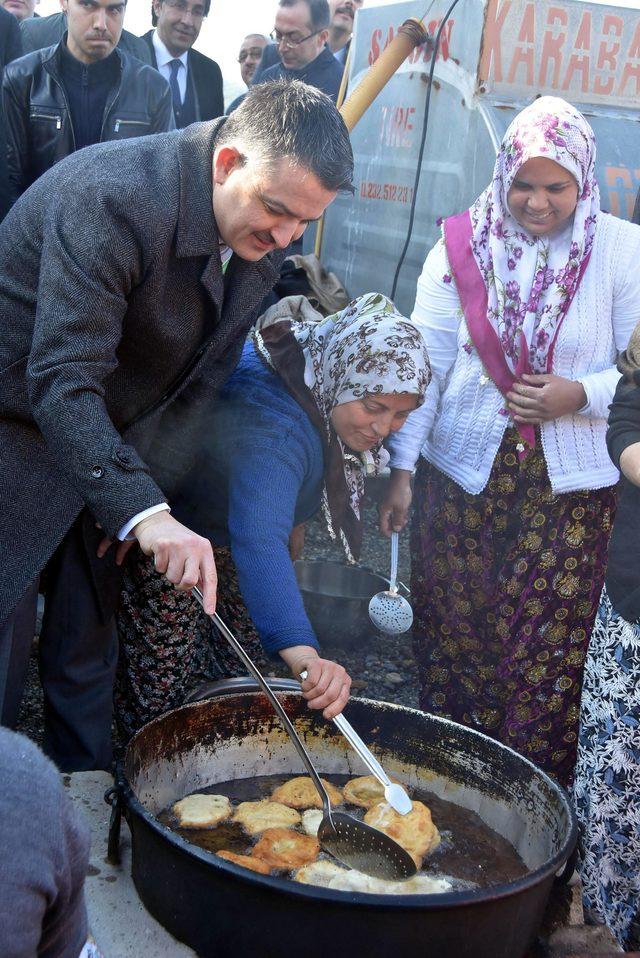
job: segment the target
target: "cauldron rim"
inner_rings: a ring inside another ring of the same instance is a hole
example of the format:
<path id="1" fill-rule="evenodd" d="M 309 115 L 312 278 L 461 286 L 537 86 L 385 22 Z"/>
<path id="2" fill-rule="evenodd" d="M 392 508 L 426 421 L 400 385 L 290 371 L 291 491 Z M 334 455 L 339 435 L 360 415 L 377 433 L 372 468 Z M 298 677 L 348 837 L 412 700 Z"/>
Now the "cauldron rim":
<path id="1" fill-rule="evenodd" d="M 450 907 L 466 907 L 509 898 L 534 888 L 556 873 L 572 854 L 577 842 L 578 829 L 576 816 L 567 792 L 555 781 L 526 757 L 483 733 L 442 717 L 411 707 L 359 697 L 358 702 L 375 707 L 382 705 L 395 711 L 426 716 L 444 725 L 463 729 L 510 753 L 527 765 L 555 791 L 566 812 L 569 826 L 566 838 L 554 856 L 538 868 L 515 880 L 478 889 L 419 895 L 386 895 L 344 891 L 300 883 L 289 879 L 255 873 L 218 856 L 188 841 L 158 820 L 138 799 L 124 771 L 124 759 L 118 762 L 116 773 L 117 785 L 127 810 L 135 814 L 180 852 L 218 870 L 241 882 L 283 892 L 298 898 L 331 902 L 335 904 L 353 904 L 374 909 L 391 907 L 395 910 L 438 910 Z M 157 717 L 138 730 L 130 741 L 126 751 L 144 730 L 181 710 L 192 709 L 207 701 L 213 701 L 225 694 L 182 705 Z M 261 695 L 259 690 L 234 692 L 234 696 Z M 292 695 L 301 694 L 292 691 L 280 694 Z"/>

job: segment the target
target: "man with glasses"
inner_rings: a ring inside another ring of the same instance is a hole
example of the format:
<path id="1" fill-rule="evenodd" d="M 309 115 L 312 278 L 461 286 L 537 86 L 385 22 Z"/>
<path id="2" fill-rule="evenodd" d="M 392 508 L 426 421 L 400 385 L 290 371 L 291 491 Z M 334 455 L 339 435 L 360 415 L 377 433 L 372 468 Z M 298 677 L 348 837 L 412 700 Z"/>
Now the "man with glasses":
<path id="1" fill-rule="evenodd" d="M 249 34 L 243 39 L 238 56 L 238 63 L 240 64 L 241 76 L 247 87 L 251 85 L 257 67 L 261 62 L 262 56 L 268 41 L 266 37 L 260 34 Z M 234 100 L 227 109 L 227 113 L 230 114 L 241 104 L 247 93 L 243 93 Z"/>
<path id="2" fill-rule="evenodd" d="M 327 0 L 280 0 L 274 28 L 271 37 L 278 46 L 281 62 L 264 71 L 259 82 L 266 82 L 281 79 L 297 79 L 317 88 L 329 96 L 336 102 L 341 81 L 343 69 L 327 47 L 329 33 L 330 13 Z"/>
<path id="3" fill-rule="evenodd" d="M 192 48 L 199 35 L 203 20 L 209 13 L 211 0 L 152 0 L 152 23 L 155 28 L 142 37 L 150 49 L 153 64 L 168 81 L 171 88 L 175 119 L 177 128 L 183 128 L 194 122 L 214 119 L 224 114 L 223 84 L 221 71 L 217 63 Z"/>

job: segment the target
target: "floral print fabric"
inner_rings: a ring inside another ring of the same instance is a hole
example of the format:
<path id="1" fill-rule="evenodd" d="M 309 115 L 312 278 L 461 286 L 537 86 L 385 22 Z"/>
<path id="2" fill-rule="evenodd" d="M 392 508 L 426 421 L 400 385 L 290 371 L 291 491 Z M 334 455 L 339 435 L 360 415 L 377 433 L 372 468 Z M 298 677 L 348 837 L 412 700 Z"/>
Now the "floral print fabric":
<path id="1" fill-rule="evenodd" d="M 591 252 L 600 205 L 599 192 L 595 176 L 595 139 L 591 127 L 577 110 L 560 98 L 545 96 L 536 100 L 516 117 L 507 130 L 496 160 L 492 182 L 470 209 L 473 234 L 472 251 L 486 287 L 488 296 L 488 319 L 498 336 L 511 371 L 543 373 L 548 371 L 549 351 L 579 282 L 582 265 Z M 548 157 L 572 174 L 578 186 L 578 202 L 572 221 L 559 235 L 538 238 L 527 233 L 510 213 L 506 198 L 521 166 L 534 157 Z"/>
<path id="2" fill-rule="evenodd" d="M 415 612 L 414 645 L 419 672 L 421 708 L 475 728 L 516 749 L 568 787 L 572 779 L 576 754 L 582 669 L 602 585 L 615 503 L 615 488 L 553 495 L 539 443 L 523 460 L 517 455 L 518 433 L 509 428 L 499 450 L 488 485 L 481 495 L 471 495 L 423 459 L 417 469 L 412 537 L 412 592 Z"/>
<path id="3" fill-rule="evenodd" d="M 120 650 L 114 695 L 115 717 L 121 738 L 126 741 L 142 726 L 157 716 L 184 703 L 189 692 L 208 681 L 247 674 L 243 664 L 213 626 L 191 593 L 178 591 L 154 570 L 153 561 L 138 551 L 127 563 L 123 579 L 120 608 L 117 617 Z M 275 664 L 267 659 L 254 626 L 242 601 L 230 549 L 218 547 L 214 549 L 218 579 L 217 611 L 260 669 L 273 672 Z"/>
<path id="4" fill-rule="evenodd" d="M 582 834 L 581 875 L 585 910 L 591 919 L 608 925 L 622 947 L 632 951 L 640 947 L 640 622 L 629 623 L 614 611 L 605 588 L 590 643 L 585 669 L 578 754 L 574 797 Z"/>

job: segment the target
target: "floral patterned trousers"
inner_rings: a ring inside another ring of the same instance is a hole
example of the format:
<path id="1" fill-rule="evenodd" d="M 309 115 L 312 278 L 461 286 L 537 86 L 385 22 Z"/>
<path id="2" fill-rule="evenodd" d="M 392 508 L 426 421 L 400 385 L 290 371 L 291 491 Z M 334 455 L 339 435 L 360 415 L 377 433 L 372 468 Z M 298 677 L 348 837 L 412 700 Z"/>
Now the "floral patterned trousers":
<path id="1" fill-rule="evenodd" d="M 556 495 L 552 492 L 540 443 L 521 460 L 516 449 L 519 438 L 516 430 L 508 429 L 500 448 L 486 489 L 474 496 L 422 459 L 416 476 L 412 538 L 412 592 L 415 610 L 414 642 L 421 686 L 420 707 L 479 730 L 514 748 L 551 774 L 566 788 L 571 784 L 576 756 L 583 665 L 602 587 L 615 505 L 615 487 Z"/>

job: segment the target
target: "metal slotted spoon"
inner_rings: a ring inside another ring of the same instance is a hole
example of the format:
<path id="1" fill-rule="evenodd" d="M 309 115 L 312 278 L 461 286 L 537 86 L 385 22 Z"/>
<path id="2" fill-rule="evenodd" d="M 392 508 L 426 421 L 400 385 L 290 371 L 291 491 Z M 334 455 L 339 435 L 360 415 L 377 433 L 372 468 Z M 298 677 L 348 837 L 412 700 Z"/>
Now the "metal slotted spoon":
<path id="1" fill-rule="evenodd" d="M 408 601 L 402 596 L 398 594 L 397 585 L 398 550 L 398 532 L 393 532 L 391 536 L 391 569 L 389 590 L 378 593 L 371 598 L 369 605 L 369 615 L 372 622 L 380 631 L 392 635 L 400 634 L 408 630 L 413 622 L 413 611 Z"/>
<path id="2" fill-rule="evenodd" d="M 318 840 L 322 848 L 344 864 L 374 877 L 389 880 L 404 880 L 413 876 L 417 871 L 415 863 L 406 850 L 384 833 L 345 813 L 332 810 L 329 797 L 303 743 L 279 701 L 250 657 L 218 615 L 214 613 L 210 617 L 230 646 L 261 687 L 284 726 L 301 758 L 322 800 L 323 816 L 318 831 Z M 198 588 L 194 586 L 193 593 L 202 606 L 204 597 Z"/>

